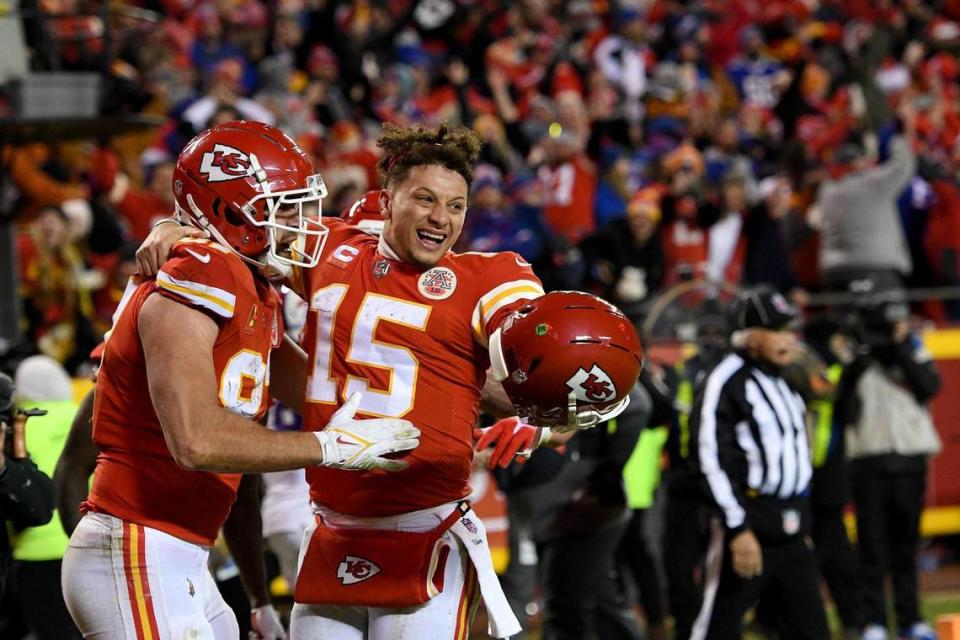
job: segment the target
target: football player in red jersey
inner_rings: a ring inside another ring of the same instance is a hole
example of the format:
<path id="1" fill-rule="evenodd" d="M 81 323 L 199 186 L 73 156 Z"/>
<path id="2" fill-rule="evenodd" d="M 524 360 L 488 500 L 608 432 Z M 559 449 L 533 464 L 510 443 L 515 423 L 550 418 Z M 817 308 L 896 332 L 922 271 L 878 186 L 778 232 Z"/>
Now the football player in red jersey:
<path id="1" fill-rule="evenodd" d="M 473 166 L 479 151 L 479 139 L 466 129 L 405 129 L 386 125 L 379 141 L 384 187 L 377 202 L 386 224 L 379 239 L 338 219 L 328 220 L 329 236 L 315 268 L 293 268 L 287 281 L 310 305 L 302 344 L 310 356 L 303 408 L 305 426 L 323 424 L 354 392 L 364 393 L 357 410 L 364 415 L 404 417 L 421 429 L 420 447 L 406 457 L 410 467 L 390 476 L 379 471 L 351 474 L 317 468 L 307 469 L 317 524 L 305 541 L 291 625 L 292 638 L 372 639 L 422 637 L 425 630 L 443 637 L 465 638 L 478 597 L 483 594 L 495 638 L 520 632 L 494 575 L 482 525 L 467 505 L 474 427 L 490 361 L 487 350 L 491 336 L 522 302 L 544 295 L 539 280 L 519 254 L 451 253 L 463 225 Z M 179 231 L 165 224 L 146 241 L 144 254 L 162 253 Z"/>
<path id="2" fill-rule="evenodd" d="M 207 555 L 235 500 L 242 473 L 322 465 L 344 469 L 404 469 L 408 463 L 382 456 L 416 447 L 419 433 L 406 419 L 353 420 L 360 396 L 354 395 L 314 433 L 279 433 L 256 424 L 267 408 L 269 391 L 298 409 L 303 398 L 303 360 L 295 345 L 280 346 L 283 334 L 276 291 L 260 272 L 269 265 L 287 268 L 316 266 L 327 230 L 317 223 L 324 186 L 303 151 L 281 131 L 258 123 L 234 122 L 215 127 L 189 142 L 178 159 L 173 186 L 179 213 L 211 238 L 178 242 L 154 278 L 128 287 L 106 340 L 95 396 L 92 433 L 100 452 L 84 516 L 73 533 L 63 564 L 64 595 L 74 620 L 84 634 L 113 638 L 237 638 L 237 621 L 218 593 L 207 567 Z M 269 389 L 271 368 L 301 371 L 299 376 L 277 376 L 278 384 Z M 312 245 L 291 255 L 289 245 Z M 268 631 L 279 638 L 283 628 Z"/>

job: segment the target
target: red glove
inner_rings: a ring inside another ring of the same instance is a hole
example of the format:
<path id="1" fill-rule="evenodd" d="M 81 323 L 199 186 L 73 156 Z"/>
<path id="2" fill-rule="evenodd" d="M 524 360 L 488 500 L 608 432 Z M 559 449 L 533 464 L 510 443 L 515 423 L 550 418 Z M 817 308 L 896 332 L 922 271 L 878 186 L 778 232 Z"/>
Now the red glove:
<path id="1" fill-rule="evenodd" d="M 515 416 L 499 420 L 491 427 L 482 430 L 477 429 L 473 432 L 478 441 L 475 448 L 480 452 L 493 444 L 494 450 L 487 462 L 487 468 L 492 469 L 498 465 L 503 468 L 507 467 L 515 460 L 520 463 L 525 462 L 535 448 L 539 446 L 548 439 L 550 431 L 546 429 L 525 424 L 520 418 Z"/>

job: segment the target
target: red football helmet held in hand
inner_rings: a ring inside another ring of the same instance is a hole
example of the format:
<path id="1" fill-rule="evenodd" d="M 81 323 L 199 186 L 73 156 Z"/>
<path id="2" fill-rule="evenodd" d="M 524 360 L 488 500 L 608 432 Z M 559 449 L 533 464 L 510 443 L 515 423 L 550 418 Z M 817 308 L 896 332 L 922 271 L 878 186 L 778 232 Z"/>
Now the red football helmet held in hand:
<path id="1" fill-rule="evenodd" d="M 378 236 L 382 235 L 385 221 L 380 211 L 379 202 L 380 190 L 372 190 L 367 192 L 362 196 L 349 208 L 343 211 L 340 217 L 350 224 L 358 227 L 362 230 L 372 235 Z"/>
<path id="2" fill-rule="evenodd" d="M 490 355 L 493 375 L 503 386 L 520 416 L 539 426 L 548 426 L 556 432 L 590 427 L 617 416 L 628 404 L 630 391 L 636 383 L 642 367 L 642 349 L 633 323 L 615 307 L 591 294 L 563 291 L 549 293 L 525 304 L 506 319 L 490 339 Z"/>
<path id="3" fill-rule="evenodd" d="M 177 214 L 195 226 L 206 231 L 218 242 L 257 266 L 298 266 L 309 268 L 317 264 L 327 231 L 320 221 L 320 201 L 328 194 L 320 174 L 314 171 L 311 161 L 298 144 L 277 128 L 258 122 L 234 121 L 212 127 L 189 142 L 178 157 L 173 177 L 173 185 Z M 304 251 L 308 236 L 318 236 L 308 256 Z"/>

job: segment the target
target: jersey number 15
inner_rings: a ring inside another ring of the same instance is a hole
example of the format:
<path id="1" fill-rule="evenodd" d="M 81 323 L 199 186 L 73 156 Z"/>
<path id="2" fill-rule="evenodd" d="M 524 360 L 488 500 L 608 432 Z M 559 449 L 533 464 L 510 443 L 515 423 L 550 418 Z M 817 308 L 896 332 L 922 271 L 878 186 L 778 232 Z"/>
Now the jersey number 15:
<path id="1" fill-rule="evenodd" d="M 394 323 L 420 331 L 425 331 L 431 310 L 429 306 L 367 292 L 354 319 L 349 346 L 345 359 L 347 363 L 386 370 L 389 374 L 389 382 L 385 390 L 371 388 L 369 379 L 348 374 L 342 392 L 343 399 L 359 391 L 363 397 L 357 411 L 372 415 L 387 417 L 402 417 L 413 408 L 415 392 L 419 370 L 419 363 L 411 350 L 403 346 L 385 343 L 375 338 L 377 326 L 381 321 Z M 346 296 L 349 286 L 344 284 L 333 284 L 315 292 L 310 301 L 310 310 L 316 312 L 316 339 L 313 369 L 307 381 L 306 402 L 336 404 L 340 381 L 331 377 L 332 337 L 340 305 Z"/>

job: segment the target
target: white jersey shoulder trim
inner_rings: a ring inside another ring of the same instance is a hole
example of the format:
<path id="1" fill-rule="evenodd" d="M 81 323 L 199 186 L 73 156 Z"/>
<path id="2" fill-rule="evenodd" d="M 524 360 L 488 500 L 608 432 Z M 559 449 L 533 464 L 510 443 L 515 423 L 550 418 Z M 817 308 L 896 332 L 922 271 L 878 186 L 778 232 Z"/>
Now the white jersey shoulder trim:
<path id="1" fill-rule="evenodd" d="M 180 280 L 173 277 L 161 270 L 157 275 L 156 283 L 162 289 L 172 292 L 194 304 L 225 318 L 233 317 L 236 300 L 236 296 L 228 291 L 208 285 L 185 280 Z"/>
<path id="2" fill-rule="evenodd" d="M 500 284 L 481 296 L 473 311 L 472 323 L 476 337 L 481 344 L 486 345 L 487 339 L 486 326 L 499 310 L 508 305 L 524 299 L 533 299 L 544 295 L 544 291 L 541 285 L 534 280 L 522 279 Z"/>

